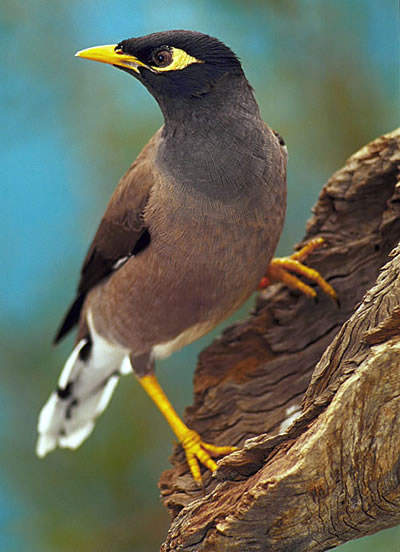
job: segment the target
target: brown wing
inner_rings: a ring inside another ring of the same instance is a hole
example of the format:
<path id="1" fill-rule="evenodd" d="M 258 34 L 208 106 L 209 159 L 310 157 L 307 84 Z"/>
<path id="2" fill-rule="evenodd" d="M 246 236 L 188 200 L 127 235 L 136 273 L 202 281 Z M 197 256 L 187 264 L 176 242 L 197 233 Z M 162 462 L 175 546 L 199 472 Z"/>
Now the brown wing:
<path id="1" fill-rule="evenodd" d="M 91 289 L 117 269 L 132 255 L 136 255 L 150 244 L 150 235 L 144 221 L 143 214 L 154 181 L 153 164 L 159 137 L 158 132 L 141 152 L 137 159 L 122 178 L 113 194 L 91 245 L 82 266 L 80 279 L 77 291 L 77 297 L 68 310 L 54 339 L 54 344 L 59 341 L 77 324 L 85 297 Z"/>

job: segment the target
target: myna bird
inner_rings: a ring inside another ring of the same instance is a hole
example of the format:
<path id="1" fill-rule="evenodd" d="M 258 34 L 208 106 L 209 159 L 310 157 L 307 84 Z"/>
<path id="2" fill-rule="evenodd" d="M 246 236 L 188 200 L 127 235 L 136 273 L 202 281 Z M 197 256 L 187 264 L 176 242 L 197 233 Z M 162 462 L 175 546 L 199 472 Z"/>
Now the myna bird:
<path id="1" fill-rule="evenodd" d="M 276 279 L 287 280 L 290 286 L 296 277 L 284 271 L 285 267 L 308 275 L 333 296 L 333 290 L 320 276 L 298 263 L 316 244 L 311 244 L 298 259 L 275 260 L 267 271 L 283 226 L 286 200 L 286 149 L 281 138 L 262 121 L 253 91 L 235 54 L 220 41 L 205 34 L 180 30 L 159 33 L 80 51 L 77 56 L 110 64 L 131 74 L 146 87 L 158 103 L 164 116 L 164 125 L 152 138 L 120 181 L 112 196 L 83 264 L 76 298 L 66 315 L 54 341 L 60 341 L 74 326 L 78 325 L 76 345 L 66 363 L 55 391 L 41 411 L 38 428 L 37 454 L 42 457 L 58 446 L 75 449 L 88 437 L 99 414 L 106 408 L 120 375 L 133 371 L 141 384 L 159 408 L 184 448 L 194 480 L 201 482 L 199 461 L 214 472 L 217 466 L 211 457 L 230 453 L 235 447 L 208 445 L 181 421 L 159 385 L 154 372 L 155 359 L 163 358 L 207 333 L 237 309 L 256 290 L 264 275 L 263 286 Z M 303 283 L 308 293 L 315 296 L 315 291 Z"/>

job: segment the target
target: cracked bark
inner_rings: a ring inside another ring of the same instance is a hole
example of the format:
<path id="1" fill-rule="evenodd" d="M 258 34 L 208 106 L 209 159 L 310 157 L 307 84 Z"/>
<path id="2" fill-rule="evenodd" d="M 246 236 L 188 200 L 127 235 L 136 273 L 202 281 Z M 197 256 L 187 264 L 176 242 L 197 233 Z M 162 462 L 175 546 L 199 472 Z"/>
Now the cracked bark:
<path id="1" fill-rule="evenodd" d="M 332 177 L 322 191 L 309 222 L 303 244 L 312 237 L 324 236 L 327 246 L 313 253 L 307 262 L 321 272 L 338 292 L 341 304 L 339 308 L 319 292 L 318 304 L 282 286 L 273 286 L 260 295 L 254 312 L 248 319 L 233 326 L 201 354 L 194 378 L 194 405 L 186 410 L 186 422 L 201 434 L 205 441 L 217 444 L 235 444 L 243 448 L 219 462 L 215 476 L 204 473 L 204 491 L 197 489 L 188 471 L 181 448 L 177 446 L 172 457 L 173 469 L 164 472 L 160 481 L 162 500 L 172 515 L 172 524 L 162 551 L 320 551 L 400 523 L 400 245 L 400 133 L 399 129 L 370 143 L 354 155 Z"/>

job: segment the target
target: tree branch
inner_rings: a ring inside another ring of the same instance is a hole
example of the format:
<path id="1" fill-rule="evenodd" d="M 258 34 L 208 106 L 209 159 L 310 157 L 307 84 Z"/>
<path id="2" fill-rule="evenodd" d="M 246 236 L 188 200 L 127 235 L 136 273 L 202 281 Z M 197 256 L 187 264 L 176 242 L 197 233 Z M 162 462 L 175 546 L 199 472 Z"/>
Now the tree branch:
<path id="1" fill-rule="evenodd" d="M 237 444 L 241 450 L 221 460 L 214 478 L 204 473 L 204 492 L 197 489 L 188 471 L 181 448 L 177 445 L 172 461 L 174 468 L 162 474 L 160 485 L 163 501 L 174 517 L 163 551 L 320 551 L 400 523 L 400 247 L 396 247 L 400 238 L 400 133 L 399 129 L 370 143 L 350 158 L 342 169 L 335 173 L 322 191 L 308 226 L 303 243 L 316 236 L 324 236 L 328 246 L 313 253 L 309 263 L 322 273 L 337 290 L 341 303 L 340 309 L 320 293 L 318 304 L 281 286 L 274 286 L 260 294 L 255 311 L 249 319 L 230 328 L 201 354 L 194 381 L 195 402 L 186 412 L 186 422 L 207 441 L 217 444 Z M 376 282 L 380 268 L 387 262 Z"/>

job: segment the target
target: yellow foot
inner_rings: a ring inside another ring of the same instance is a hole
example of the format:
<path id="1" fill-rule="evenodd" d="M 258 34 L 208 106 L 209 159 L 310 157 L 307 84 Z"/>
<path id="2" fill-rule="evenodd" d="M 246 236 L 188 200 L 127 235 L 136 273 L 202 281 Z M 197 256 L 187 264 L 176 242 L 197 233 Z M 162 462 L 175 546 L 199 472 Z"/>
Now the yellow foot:
<path id="1" fill-rule="evenodd" d="M 310 297 L 316 297 L 316 291 L 308 285 L 303 282 L 289 271 L 302 275 L 311 281 L 316 283 L 323 291 L 337 302 L 336 292 L 316 270 L 306 266 L 302 263 L 313 251 L 324 243 L 324 239 L 320 237 L 312 240 L 297 252 L 288 257 L 276 258 L 272 259 L 266 274 L 261 281 L 259 285 L 259 289 L 264 289 L 271 284 L 277 282 L 283 282 L 289 287 L 300 291 Z"/>
<path id="2" fill-rule="evenodd" d="M 206 466 L 210 471 L 214 472 L 217 468 L 215 461 L 211 457 L 211 455 L 218 456 L 222 456 L 227 455 L 237 450 L 237 447 L 229 446 L 217 446 L 206 443 L 202 441 L 198 433 L 187 428 L 184 434 L 179 436 L 180 441 L 185 451 L 187 462 L 194 479 L 201 487 L 202 483 L 202 480 L 200 471 L 199 462 Z"/>
<path id="3" fill-rule="evenodd" d="M 138 378 L 142 386 L 158 407 L 185 450 L 187 461 L 194 480 L 201 486 L 202 481 L 199 464 L 200 462 L 213 472 L 217 469 L 216 463 L 212 460 L 211 455 L 218 456 L 223 456 L 234 452 L 238 448 L 230 446 L 216 446 L 202 442 L 198 433 L 188 428 L 179 417 L 159 384 L 154 374 L 149 375 Z"/>

